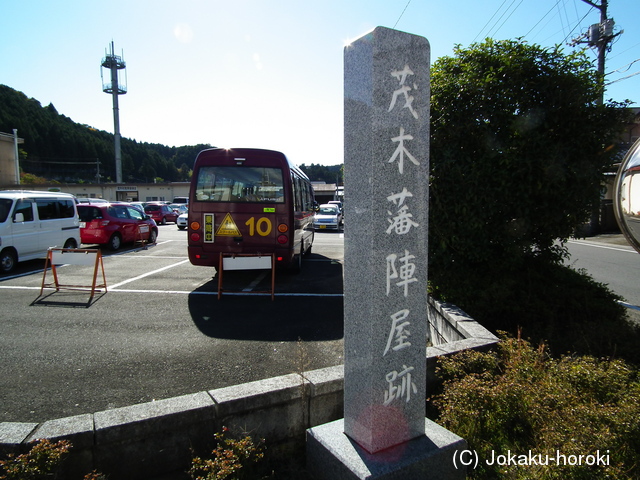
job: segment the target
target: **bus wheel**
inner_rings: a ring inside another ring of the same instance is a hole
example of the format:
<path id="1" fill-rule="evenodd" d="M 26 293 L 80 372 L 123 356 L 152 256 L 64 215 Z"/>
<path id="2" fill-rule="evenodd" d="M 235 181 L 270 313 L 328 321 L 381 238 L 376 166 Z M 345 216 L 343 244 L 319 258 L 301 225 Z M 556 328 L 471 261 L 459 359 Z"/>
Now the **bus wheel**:
<path id="1" fill-rule="evenodd" d="M 304 253 L 305 256 L 310 256 L 312 252 L 312 246 L 314 238 L 314 233 L 312 233 L 311 239 L 308 246 L 307 250 Z"/>
<path id="2" fill-rule="evenodd" d="M 302 261 L 304 250 L 304 248 L 302 244 L 299 254 L 294 257 L 290 270 L 292 273 L 297 274 L 301 272 L 302 270 Z"/>

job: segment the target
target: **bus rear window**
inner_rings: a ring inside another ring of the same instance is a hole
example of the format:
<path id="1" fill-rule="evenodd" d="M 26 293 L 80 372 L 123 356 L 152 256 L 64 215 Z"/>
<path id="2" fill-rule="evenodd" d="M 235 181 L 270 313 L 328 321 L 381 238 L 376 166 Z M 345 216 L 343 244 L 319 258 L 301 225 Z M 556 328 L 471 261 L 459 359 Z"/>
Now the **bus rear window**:
<path id="1" fill-rule="evenodd" d="M 195 196 L 195 201 L 212 202 L 246 202 L 269 203 L 284 203 L 283 174 L 281 168 L 231 166 L 204 166 L 199 168 Z"/>

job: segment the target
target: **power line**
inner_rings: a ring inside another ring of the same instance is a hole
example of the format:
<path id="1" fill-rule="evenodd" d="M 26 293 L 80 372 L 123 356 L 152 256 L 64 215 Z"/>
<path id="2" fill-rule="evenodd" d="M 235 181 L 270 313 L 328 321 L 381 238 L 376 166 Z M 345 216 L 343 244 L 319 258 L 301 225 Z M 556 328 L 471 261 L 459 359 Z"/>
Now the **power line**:
<path id="1" fill-rule="evenodd" d="M 605 85 L 607 86 L 620 81 L 628 79 L 637 75 L 640 75 L 640 71 L 639 71 L 632 74 L 615 80 L 607 83 Z"/>
<path id="2" fill-rule="evenodd" d="M 395 30 L 395 28 L 404 14 L 408 7 L 411 2 L 411 0 L 408 0 L 408 1 L 405 7 L 399 17 L 395 23 L 393 27 Z"/>
<path id="3" fill-rule="evenodd" d="M 581 27 L 581 24 L 584 19 L 590 14 L 594 7 L 591 7 L 585 15 L 580 19 L 575 27 L 570 31 L 568 35 L 564 38 L 562 43 L 565 43 L 569 37 L 576 29 L 576 28 Z"/>
<path id="4" fill-rule="evenodd" d="M 564 10 L 565 16 L 563 19 L 562 11 L 559 4 L 561 2 L 557 2 L 556 4 L 558 11 L 558 17 L 560 21 L 563 32 L 564 34 L 565 30 L 565 20 L 566 18 L 567 23 L 567 27 L 569 22 L 568 17 L 566 13 L 566 6 Z M 562 5 L 564 8 L 565 4 L 563 1 Z"/>
<path id="5" fill-rule="evenodd" d="M 621 67 L 620 68 L 607 73 L 606 75 L 609 75 L 613 73 L 622 72 L 622 70 L 626 67 L 627 67 L 625 71 L 628 71 L 631 67 L 634 64 L 639 61 L 640 61 L 640 58 L 639 58 Z"/>
<path id="6" fill-rule="evenodd" d="M 503 0 L 502 4 L 500 5 L 496 11 L 482 28 L 480 31 L 476 36 L 473 41 L 474 43 L 476 40 L 482 33 L 489 24 L 498 13 L 507 0 Z"/>
<path id="7" fill-rule="evenodd" d="M 622 51 L 611 57 L 609 57 L 609 60 L 613 59 L 624 53 L 625 53 L 630 50 L 634 49 L 640 45 L 640 43 L 638 43 Z"/>
<path id="8" fill-rule="evenodd" d="M 525 37 L 526 37 L 543 21 L 553 10 L 558 4 L 561 0 L 557 0 L 556 4 L 552 6 L 549 10 L 524 36 Z"/>
<path id="9" fill-rule="evenodd" d="M 488 35 L 491 37 L 491 36 L 495 36 L 497 33 L 511 17 L 518 7 L 522 4 L 524 0 L 520 0 L 520 2 L 509 14 L 505 20 L 501 23 L 499 27 L 495 28 L 495 24 L 494 26 L 495 30 L 491 30 Z M 515 2 L 517 0 L 512 0 L 512 1 L 508 8 L 507 9 L 500 17 L 496 22 L 496 24 L 507 14 Z"/>

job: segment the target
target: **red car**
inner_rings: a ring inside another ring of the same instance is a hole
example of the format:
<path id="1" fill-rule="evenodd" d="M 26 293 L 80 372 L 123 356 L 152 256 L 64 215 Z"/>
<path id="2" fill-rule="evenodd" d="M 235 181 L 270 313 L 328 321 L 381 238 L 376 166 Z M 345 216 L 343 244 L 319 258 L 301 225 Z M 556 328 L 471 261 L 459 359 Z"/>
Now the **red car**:
<path id="1" fill-rule="evenodd" d="M 129 243 L 138 240 L 145 240 L 151 243 L 156 243 L 158 229 L 154 220 L 137 208 L 126 204 L 98 203 L 100 204 L 78 204 L 77 206 L 80 223 L 80 234 L 81 242 L 87 244 L 107 244 L 111 250 L 118 250 L 123 243 Z"/>
<path id="2" fill-rule="evenodd" d="M 178 215 L 178 213 L 165 204 L 147 204 L 144 208 L 146 214 L 151 216 L 157 224 L 161 224 L 164 225 L 168 222 L 176 223 Z"/>

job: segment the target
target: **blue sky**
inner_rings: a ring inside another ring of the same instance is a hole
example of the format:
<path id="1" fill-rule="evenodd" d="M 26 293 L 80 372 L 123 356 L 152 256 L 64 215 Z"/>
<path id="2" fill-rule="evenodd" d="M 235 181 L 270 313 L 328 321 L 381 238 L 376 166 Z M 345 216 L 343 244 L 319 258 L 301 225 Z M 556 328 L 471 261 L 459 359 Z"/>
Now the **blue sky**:
<path id="1" fill-rule="evenodd" d="M 102 92 L 101 61 L 112 40 L 117 54 L 124 56 L 128 93 L 120 97 L 120 123 L 122 136 L 140 141 L 175 146 L 205 143 L 225 147 L 261 147 L 282 150 L 296 163 L 340 164 L 343 160 L 343 45 L 380 25 L 427 37 L 430 43 L 432 62 L 442 56 L 452 55 L 454 45 L 468 46 L 487 37 L 498 39 L 525 38 L 528 42 L 546 46 L 567 42 L 585 32 L 590 24 L 599 23 L 600 12 L 580 0 L 461 0 L 445 2 L 433 0 L 197 0 L 111 0 L 103 3 L 91 0 L 0 0 L 0 82 L 40 101 L 44 107 L 51 102 L 59 112 L 80 123 L 113 133 L 112 97 Z M 634 0 L 609 0 L 609 17 L 616 21 L 615 33 L 622 30 L 608 55 L 606 68 L 611 82 L 605 98 L 640 100 L 640 75 L 624 78 L 640 71 L 640 1 Z"/>

